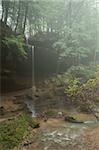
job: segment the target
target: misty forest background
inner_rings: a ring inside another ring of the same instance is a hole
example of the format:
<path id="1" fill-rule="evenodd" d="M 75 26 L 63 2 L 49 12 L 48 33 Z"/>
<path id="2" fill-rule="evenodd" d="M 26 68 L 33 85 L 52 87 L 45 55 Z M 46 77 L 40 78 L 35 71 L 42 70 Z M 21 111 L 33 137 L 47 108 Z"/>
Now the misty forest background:
<path id="1" fill-rule="evenodd" d="M 32 79 L 32 66 L 34 60 L 34 71 L 36 84 L 40 81 L 49 77 L 54 74 L 58 74 L 66 72 L 70 73 L 76 77 L 82 77 L 82 76 L 86 79 L 93 78 L 94 74 L 96 70 L 96 65 L 99 61 L 99 46 L 98 42 L 99 26 L 99 19 L 98 4 L 93 0 L 59 0 L 55 1 L 43 0 L 38 1 L 34 0 L 29 1 L 15 0 L 2 0 L 0 4 L 0 18 L 1 16 L 0 24 L 1 30 L 0 34 L 1 50 L 0 48 L 1 56 L 1 71 L 0 69 L 1 88 L 2 92 L 6 92 L 14 90 L 32 87 L 31 81 Z M 32 46 L 34 46 L 34 59 L 33 61 L 32 54 Z"/>
<path id="2" fill-rule="evenodd" d="M 84 149 L 88 150 L 99 149 L 99 74 L 99 0 L 1 0 L 0 3 L 0 67 L 0 83 L 1 87 L 0 112 L 0 149 L 5 150 L 19 150 L 20 148 L 29 150 L 32 149 L 69 149 Z M 32 130 L 35 128 L 40 128 L 36 130 Z"/>

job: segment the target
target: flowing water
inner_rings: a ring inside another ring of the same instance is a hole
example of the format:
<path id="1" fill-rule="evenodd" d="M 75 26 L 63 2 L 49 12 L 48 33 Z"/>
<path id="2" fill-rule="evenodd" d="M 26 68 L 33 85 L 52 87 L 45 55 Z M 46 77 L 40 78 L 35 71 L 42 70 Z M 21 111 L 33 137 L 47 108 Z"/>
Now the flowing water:
<path id="1" fill-rule="evenodd" d="M 90 130 L 89 129 L 93 130 L 99 127 L 99 122 L 97 122 L 95 117 L 93 115 L 87 114 L 83 114 L 77 113 L 76 116 L 80 120 L 84 121 L 84 123 L 70 123 L 63 120 L 65 119 L 61 118 L 49 118 L 47 122 L 44 122 L 41 118 L 40 123 L 40 128 L 38 129 L 36 129 L 36 136 L 34 136 L 34 130 L 32 138 L 33 144 L 30 145 L 24 148 L 27 150 L 99 150 L 97 149 L 91 149 L 87 148 L 86 140 L 84 136 L 85 136 L 86 131 Z M 59 103 L 60 99 L 50 99 L 46 97 L 46 98 L 43 96 L 37 97 L 27 96 L 24 100 L 32 114 L 32 117 L 36 117 L 37 114 L 43 112 L 45 108 L 49 111 L 49 106 L 51 111 L 54 107 L 59 113 L 59 109 L 60 107 L 62 111 L 65 107 L 66 108 L 65 100 L 63 99 L 61 99 L 61 104 Z M 70 114 L 72 115 L 75 113 L 73 109 L 69 108 L 71 110 Z M 69 111 L 67 108 L 66 111 Z M 32 133 L 32 128 L 31 131 Z M 95 132 L 94 134 L 96 134 Z M 92 134 L 91 136 L 93 136 Z"/>
<path id="2" fill-rule="evenodd" d="M 99 122 L 87 122 L 83 124 L 69 123 L 64 121 L 60 119 L 49 119 L 46 123 L 42 122 L 41 121 L 40 128 L 38 130 L 36 138 L 34 140 L 33 144 L 28 147 L 27 148 L 26 150 L 93 150 L 93 149 L 93 148 L 91 149 L 86 145 L 88 144 L 85 137 L 86 132 L 90 129 L 93 130 L 98 127 L 99 127 Z M 99 150 L 98 149 L 94 149 L 95 150 Z"/>
<path id="3" fill-rule="evenodd" d="M 25 101 L 25 105 L 26 103 L 27 107 L 32 114 L 32 117 L 36 117 L 36 114 L 35 107 L 33 99 L 27 99 L 26 97 Z"/>
<path id="4" fill-rule="evenodd" d="M 31 49 L 32 59 L 31 63 L 32 61 L 32 69 L 31 67 L 32 73 L 32 85 L 33 91 L 34 93 L 36 88 L 35 83 L 35 49 L 34 45 L 31 45 Z M 28 48 L 29 46 L 28 37 L 26 37 L 26 42 Z"/>
<path id="5" fill-rule="evenodd" d="M 32 47 L 32 85 L 33 93 L 34 93 L 36 89 L 35 82 L 35 49 L 33 45 L 32 45 L 31 49 Z"/>

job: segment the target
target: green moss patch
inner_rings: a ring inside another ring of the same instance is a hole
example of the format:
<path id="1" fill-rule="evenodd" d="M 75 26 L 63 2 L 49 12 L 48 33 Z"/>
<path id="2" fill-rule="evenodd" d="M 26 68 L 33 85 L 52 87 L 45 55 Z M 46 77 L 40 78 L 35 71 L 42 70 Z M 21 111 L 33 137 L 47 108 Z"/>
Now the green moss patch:
<path id="1" fill-rule="evenodd" d="M 28 120 L 26 115 L 24 114 L 21 115 L 16 118 L 12 120 L 10 120 L 6 122 L 4 122 L 0 124 L 0 150 L 9 150 L 15 147 L 15 146 L 19 146 L 18 145 L 23 139 L 23 138 L 27 131 L 28 127 Z"/>

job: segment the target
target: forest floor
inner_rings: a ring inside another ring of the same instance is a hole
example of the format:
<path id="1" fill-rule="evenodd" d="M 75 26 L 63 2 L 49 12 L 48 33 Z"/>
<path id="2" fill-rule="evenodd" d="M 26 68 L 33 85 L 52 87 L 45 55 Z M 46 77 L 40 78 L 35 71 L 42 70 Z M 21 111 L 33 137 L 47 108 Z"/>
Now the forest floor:
<path id="1" fill-rule="evenodd" d="M 16 148 L 13 150 L 99 150 L 99 123 L 95 122 L 96 120 L 93 115 L 80 113 L 77 113 L 73 116 L 80 120 L 86 121 L 87 122 L 84 124 L 78 124 L 65 122 L 63 118 L 56 118 L 50 117 L 47 122 L 44 122 L 41 118 L 40 123 L 40 128 L 36 129 L 29 128 L 32 135 L 32 143 L 27 145 L 28 146 L 22 146 L 21 149 L 19 145 L 19 149 L 17 148 Z M 4 103 L 5 103 L 5 108 L 11 112 L 9 113 L 8 113 L 3 117 L 0 118 L 0 122 L 5 121 L 14 117 L 15 117 L 21 113 L 21 109 L 20 109 L 22 104 L 21 103 L 22 101 L 16 102 L 17 100 L 12 96 L 7 96 Z M 87 121 L 94 121 L 94 123 L 89 122 L 89 124 Z M 15 111 L 18 109 L 19 109 L 19 111 Z M 34 132 L 35 134 L 37 136 L 34 136 Z M 70 111 L 74 114 L 74 112 Z M 57 112 L 59 111 L 58 109 Z"/>
<path id="2" fill-rule="evenodd" d="M 50 117 L 47 122 L 44 122 L 44 120 L 39 120 L 40 122 L 40 128 L 36 129 L 29 128 L 32 136 L 32 144 L 30 141 L 30 144 L 26 145 L 22 145 L 25 141 L 22 142 L 19 146 L 19 148 L 15 148 L 14 150 L 99 150 L 99 122 L 95 122 L 96 120 L 93 115 L 81 113 L 77 113 L 74 115 L 74 110 L 72 109 L 70 113 L 71 114 L 73 114 L 74 116 L 75 117 L 80 120 L 86 121 L 87 122 L 83 124 L 69 123 L 64 121 L 64 118 L 56 118 Z M 24 91 L 15 93 L 12 93 L 11 96 L 9 95 L 4 96 L 2 101 L 6 112 L 5 111 L 5 116 L 0 117 L 0 122 L 5 121 L 14 117 L 18 116 L 21 112 L 24 106 L 23 103 L 23 95 L 21 98 L 21 95 L 27 92 L 28 94 L 28 90 Z M 48 94 L 47 96 L 46 93 L 42 92 L 41 94 L 40 92 L 40 100 L 42 97 L 44 101 L 44 97 L 50 101 L 52 101 L 51 100 Z M 58 113 L 61 110 L 57 110 Z M 52 95 L 50 95 L 51 97 L 52 99 Z M 45 102 L 46 103 L 49 101 Z M 35 137 L 34 135 L 35 132 Z M 45 96 L 46 94 L 46 98 Z"/>
<path id="3" fill-rule="evenodd" d="M 88 130 L 84 132 L 84 137 L 86 144 L 87 149 L 90 150 L 99 150 L 99 126 L 96 128 L 89 129 L 91 128 L 88 129 Z"/>

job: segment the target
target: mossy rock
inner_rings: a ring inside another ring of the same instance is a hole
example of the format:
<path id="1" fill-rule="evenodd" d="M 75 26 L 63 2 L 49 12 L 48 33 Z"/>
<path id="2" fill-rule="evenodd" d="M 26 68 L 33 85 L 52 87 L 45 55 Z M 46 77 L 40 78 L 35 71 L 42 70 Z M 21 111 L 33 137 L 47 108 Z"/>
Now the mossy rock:
<path id="1" fill-rule="evenodd" d="M 38 120 L 36 119 L 32 119 L 30 122 L 30 126 L 33 128 L 39 128 L 40 126 L 40 124 Z"/>
<path id="2" fill-rule="evenodd" d="M 82 121 L 80 121 L 75 118 L 71 116 L 65 116 L 65 121 L 67 121 L 73 123 L 85 123 Z"/>

